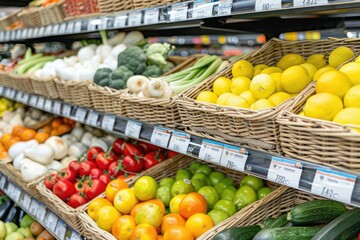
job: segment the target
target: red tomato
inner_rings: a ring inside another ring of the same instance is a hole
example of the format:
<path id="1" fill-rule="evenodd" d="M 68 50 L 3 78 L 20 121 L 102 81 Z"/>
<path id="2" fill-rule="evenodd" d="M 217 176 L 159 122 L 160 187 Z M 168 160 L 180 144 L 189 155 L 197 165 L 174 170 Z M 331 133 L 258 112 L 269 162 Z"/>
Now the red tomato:
<path id="1" fill-rule="evenodd" d="M 135 145 L 144 153 L 148 153 L 150 150 L 151 152 L 151 150 L 147 144 L 143 142 L 139 142 Z"/>
<path id="2" fill-rule="evenodd" d="M 141 149 L 132 144 L 127 142 L 125 142 L 123 150 L 123 154 L 127 156 L 141 156 L 143 154 L 141 150 L 139 150 Z"/>
<path id="3" fill-rule="evenodd" d="M 66 203 L 70 206 L 74 208 L 76 208 L 88 202 L 88 200 L 83 196 L 79 193 L 76 193 L 72 195 L 71 196 L 68 202 Z"/>
<path id="4" fill-rule="evenodd" d="M 60 170 L 58 174 L 57 175 L 57 179 L 59 180 L 64 179 L 68 180 L 73 183 L 75 182 L 77 175 L 76 173 L 68 168 L 63 168 L 65 169 Z"/>
<path id="5" fill-rule="evenodd" d="M 125 140 L 120 138 L 117 139 L 113 142 L 112 147 L 113 151 L 118 154 L 121 155 L 123 154 L 123 146 L 125 142 Z"/>
<path id="6" fill-rule="evenodd" d="M 96 168 L 96 164 L 94 162 L 90 161 L 86 160 L 88 161 L 81 162 L 80 164 L 79 175 L 82 176 L 88 176 L 89 174 L 91 169 Z"/>
<path id="7" fill-rule="evenodd" d="M 105 152 L 104 151 L 101 147 L 92 147 L 88 149 L 87 154 L 87 160 L 91 161 L 95 161 L 97 156 L 101 153 Z"/>
<path id="8" fill-rule="evenodd" d="M 107 170 L 112 162 L 118 160 L 118 156 L 116 156 L 111 150 L 110 152 L 104 153 L 100 153 L 97 157 L 95 161 L 97 166 L 102 170 Z"/>
<path id="9" fill-rule="evenodd" d="M 54 186 L 53 190 L 54 194 L 64 201 L 65 201 L 73 194 L 77 192 L 75 188 L 73 183 L 72 183 L 68 180 L 64 179 L 62 179 L 58 181 L 57 182 Z"/>
<path id="10" fill-rule="evenodd" d="M 129 156 L 125 156 L 122 161 L 122 165 L 125 171 L 130 172 L 132 172 L 137 173 L 142 171 L 144 167 L 144 160 L 141 158 Z"/>
<path id="11" fill-rule="evenodd" d="M 55 184 L 56 184 L 57 174 L 55 173 L 52 174 L 46 177 L 44 181 L 45 187 L 51 190 L 52 190 Z"/>
<path id="12" fill-rule="evenodd" d="M 150 143 L 146 143 L 145 141 L 145 143 L 148 147 L 150 150 L 156 151 L 160 149 L 162 149 L 158 146 L 154 145 Z"/>
<path id="13" fill-rule="evenodd" d="M 78 174 L 80 167 L 80 162 L 76 160 L 72 161 L 69 163 L 69 164 L 68 168 L 73 171 L 77 174 Z"/>
<path id="14" fill-rule="evenodd" d="M 74 186 L 78 193 L 83 193 L 84 191 L 84 184 L 82 180 L 76 182 L 75 181 Z"/>
<path id="15" fill-rule="evenodd" d="M 98 179 L 104 183 L 106 185 L 111 181 L 111 177 L 110 176 L 106 174 L 102 174 Z"/>
<path id="16" fill-rule="evenodd" d="M 96 197 L 105 191 L 107 185 L 98 179 L 92 179 L 94 180 L 89 180 L 85 182 L 84 183 L 84 193 L 86 197 L 90 200 L 94 199 Z"/>
<path id="17" fill-rule="evenodd" d="M 124 174 L 117 177 L 116 179 L 125 180 L 134 176 L 136 175 L 134 174 L 124 173 Z"/>
<path id="18" fill-rule="evenodd" d="M 121 161 L 115 161 L 111 163 L 108 169 L 108 171 L 110 176 L 114 176 L 115 178 L 124 173 L 122 172 L 123 166 L 122 167 Z"/>
<path id="19" fill-rule="evenodd" d="M 91 178 L 91 179 L 95 179 L 99 178 L 100 175 L 102 175 L 102 173 L 101 169 L 97 168 L 94 168 L 90 170 L 89 175 Z"/>
<path id="20" fill-rule="evenodd" d="M 145 162 L 145 169 L 148 169 L 152 167 L 165 160 L 166 159 L 164 155 L 159 151 L 153 151 L 148 153 L 147 153 L 143 158 Z"/>
<path id="21" fill-rule="evenodd" d="M 179 154 L 179 153 L 169 150 L 167 153 L 167 158 L 171 158 Z"/>

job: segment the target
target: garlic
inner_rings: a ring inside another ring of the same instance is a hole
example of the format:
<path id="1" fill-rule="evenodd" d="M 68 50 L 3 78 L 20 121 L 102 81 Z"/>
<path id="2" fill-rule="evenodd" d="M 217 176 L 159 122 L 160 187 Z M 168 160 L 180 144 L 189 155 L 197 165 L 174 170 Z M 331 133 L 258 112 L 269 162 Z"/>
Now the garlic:
<path id="1" fill-rule="evenodd" d="M 163 81 L 159 79 L 154 79 L 156 80 L 151 80 L 148 85 L 148 89 L 150 93 L 151 96 L 156 98 L 159 97 L 163 96 L 165 92 L 166 85 Z"/>
<path id="2" fill-rule="evenodd" d="M 147 77 L 140 75 L 137 75 L 130 77 L 127 82 L 127 87 L 131 92 L 135 93 L 139 93 L 141 91 L 142 87 L 145 83 L 149 82 L 149 79 Z"/>

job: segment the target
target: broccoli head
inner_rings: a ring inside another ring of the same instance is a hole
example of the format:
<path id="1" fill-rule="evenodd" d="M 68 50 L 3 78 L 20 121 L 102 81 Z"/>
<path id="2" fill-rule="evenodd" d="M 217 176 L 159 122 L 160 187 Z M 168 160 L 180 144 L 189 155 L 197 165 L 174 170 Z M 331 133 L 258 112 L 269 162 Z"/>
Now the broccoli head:
<path id="1" fill-rule="evenodd" d="M 117 89 L 122 89 L 126 88 L 126 84 L 128 79 L 135 74 L 125 66 L 120 66 L 120 67 L 111 73 L 110 76 L 111 81 L 110 82 L 110 87 Z"/>
<path id="2" fill-rule="evenodd" d="M 161 76 L 163 72 L 162 71 L 158 66 L 154 65 L 149 65 L 151 66 L 147 66 L 145 70 L 142 74 L 143 75 L 147 77 L 156 77 Z"/>
<path id="3" fill-rule="evenodd" d="M 141 48 L 134 46 L 135 47 L 130 47 L 125 50 L 118 55 L 118 66 L 125 66 L 135 74 L 137 75 L 142 73 L 146 68 L 147 64 L 147 58 L 146 54 Z"/>

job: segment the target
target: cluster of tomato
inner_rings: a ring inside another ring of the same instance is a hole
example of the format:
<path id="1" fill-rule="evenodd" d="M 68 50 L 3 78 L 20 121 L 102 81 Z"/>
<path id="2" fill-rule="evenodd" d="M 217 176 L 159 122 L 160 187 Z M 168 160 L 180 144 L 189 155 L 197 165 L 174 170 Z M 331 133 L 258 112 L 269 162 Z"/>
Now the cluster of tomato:
<path id="1" fill-rule="evenodd" d="M 105 191 L 107 184 L 114 179 L 125 179 L 131 177 L 135 174 L 152 167 L 163 161 L 176 155 L 177 153 L 171 151 L 167 151 L 151 144 L 140 142 L 129 142 L 122 139 L 116 139 L 109 150 L 105 152 L 101 147 L 93 147 L 89 148 L 85 156 L 80 160 L 74 160 L 70 162 L 68 167 L 56 173 L 54 173 L 46 177 L 44 183 L 47 188 L 53 191 L 54 194 L 67 203 L 71 207 L 76 208 L 84 204 L 93 199 Z"/>

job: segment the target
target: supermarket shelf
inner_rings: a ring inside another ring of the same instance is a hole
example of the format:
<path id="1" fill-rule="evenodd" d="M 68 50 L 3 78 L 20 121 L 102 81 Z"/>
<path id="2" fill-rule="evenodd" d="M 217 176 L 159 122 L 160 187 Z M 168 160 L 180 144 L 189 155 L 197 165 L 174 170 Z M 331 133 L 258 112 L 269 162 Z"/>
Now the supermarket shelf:
<path id="1" fill-rule="evenodd" d="M 24 191 L 22 191 L 20 187 L 13 183 L 4 175 L 0 173 L 0 189 L 4 192 L 19 206 L 28 214 L 39 222 L 58 240 L 83 240 L 84 238 L 71 228 L 60 218 L 53 212 L 43 204 L 28 194 Z"/>
<path id="2" fill-rule="evenodd" d="M 300 160 L 288 158 L 274 154 L 222 143 L 191 135 L 185 132 L 180 131 L 137 121 L 122 117 L 94 111 L 93 109 L 84 108 L 69 104 L 58 100 L 48 99 L 42 96 L 31 94 L 0 86 L 0 95 L 39 109 L 61 116 L 70 118 L 82 123 L 105 130 L 119 136 L 127 137 L 144 141 L 184 154 L 225 167 L 241 172 L 244 172 L 271 181 L 287 186 L 346 203 L 355 206 L 360 207 L 360 174 L 313 164 Z"/>
<path id="3" fill-rule="evenodd" d="M 342 15 L 349 11 L 353 12 L 360 12 L 360 2 L 355 0 L 257 0 L 194 0 L 186 2 L 173 4 L 152 8 L 102 15 L 95 17 L 79 19 L 79 18 L 58 24 L 40 27 L 0 32 L 0 42 L 19 41 L 27 39 L 36 39 L 64 35 L 83 34 L 102 30 L 125 29 L 129 28 L 134 29 L 154 31 L 160 30 L 179 29 L 184 32 L 186 27 L 206 28 L 207 24 L 202 23 L 209 21 L 210 26 L 213 24 L 223 23 L 229 20 L 231 22 L 257 19 L 257 25 L 262 26 L 265 31 L 271 22 L 260 20 L 266 18 L 281 17 L 283 23 L 292 18 L 296 15 L 297 20 L 303 16 L 308 17 L 309 15 L 313 17 L 323 15 L 334 17 L 341 13 Z M 322 28 L 327 27 L 334 27 L 328 25 L 328 19 L 322 21 L 310 19 L 314 24 L 312 25 L 320 24 Z M 282 24 L 274 26 L 276 31 L 282 30 Z M 238 28 L 242 27 L 241 24 L 237 23 Z M 226 30 L 225 26 L 218 30 Z M 305 28 L 307 24 L 301 26 Z M 290 22 L 293 27 L 295 26 Z"/>

